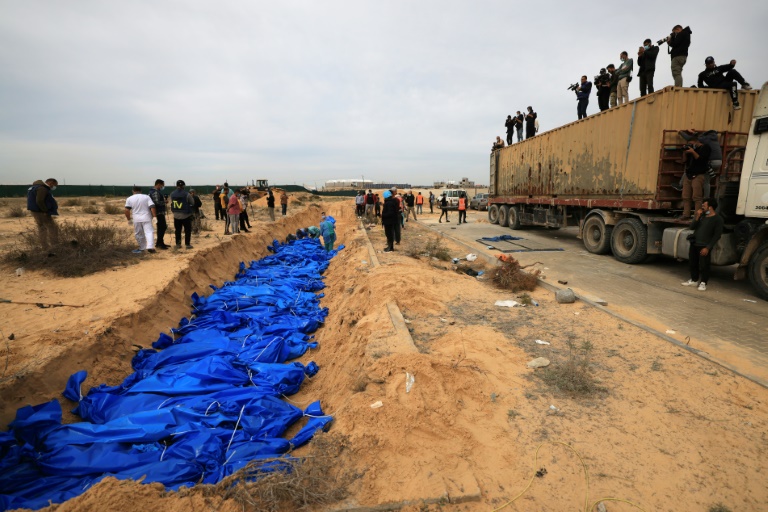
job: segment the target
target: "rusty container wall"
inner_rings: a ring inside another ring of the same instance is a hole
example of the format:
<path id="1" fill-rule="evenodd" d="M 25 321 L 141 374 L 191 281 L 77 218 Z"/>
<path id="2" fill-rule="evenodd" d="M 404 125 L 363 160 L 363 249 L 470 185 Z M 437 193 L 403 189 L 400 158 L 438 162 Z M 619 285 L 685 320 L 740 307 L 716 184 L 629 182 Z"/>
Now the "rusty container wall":
<path id="1" fill-rule="evenodd" d="M 491 182 L 495 197 L 561 198 L 598 199 L 656 200 L 660 152 L 664 130 L 678 130 L 687 129 L 748 132 L 758 93 L 754 91 L 739 93 L 742 110 L 733 112 L 727 90 L 680 88 L 670 86 L 655 93 L 555 129 L 500 150 L 497 160 L 493 154 Z"/>

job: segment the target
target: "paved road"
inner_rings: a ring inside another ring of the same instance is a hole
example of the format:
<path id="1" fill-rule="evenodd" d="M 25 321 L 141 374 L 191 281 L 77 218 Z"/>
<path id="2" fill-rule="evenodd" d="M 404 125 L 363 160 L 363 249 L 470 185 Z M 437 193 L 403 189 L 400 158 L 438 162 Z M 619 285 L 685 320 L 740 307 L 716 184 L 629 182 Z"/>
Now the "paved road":
<path id="1" fill-rule="evenodd" d="M 468 215 L 468 224 L 456 226 L 457 215 L 452 211 L 451 222 L 438 224 L 436 215 L 425 215 L 418 218 L 424 225 L 470 245 L 476 251 L 496 256 L 500 251 L 486 248 L 490 244 L 504 249 L 525 251 L 510 253 L 524 265 L 540 261 L 548 283 L 556 284 L 558 280 L 569 282 L 567 286 L 586 298 L 605 300 L 610 311 L 661 332 L 676 331 L 668 336 L 684 343 L 690 337 L 690 346 L 706 352 L 710 358 L 736 370 L 768 387 L 768 303 L 756 296 L 748 282 L 732 280 L 733 267 L 714 267 L 707 292 L 680 285 L 688 278 L 687 263 L 661 257 L 654 262 L 629 266 L 610 257 L 588 253 L 577 236 L 578 230 L 574 228 L 551 230 L 536 228 L 515 231 L 487 223 L 486 212 L 472 212 Z M 524 238 L 513 245 L 508 243 L 479 243 L 476 239 L 507 234 Z"/>

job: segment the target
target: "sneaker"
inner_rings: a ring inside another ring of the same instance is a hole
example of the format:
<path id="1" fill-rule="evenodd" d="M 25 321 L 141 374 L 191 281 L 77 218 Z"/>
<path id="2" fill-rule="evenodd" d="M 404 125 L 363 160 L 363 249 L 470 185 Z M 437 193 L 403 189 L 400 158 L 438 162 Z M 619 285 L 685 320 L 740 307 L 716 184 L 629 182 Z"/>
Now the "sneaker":
<path id="1" fill-rule="evenodd" d="M 136 254 L 141 254 L 143 251 L 139 249 L 136 249 L 131 251 L 133 252 L 131 253 Z"/>
<path id="2" fill-rule="evenodd" d="M 439 220 L 439 223 L 442 223 L 442 220 Z"/>
<path id="3" fill-rule="evenodd" d="M 176 250 L 181 249 L 181 244 L 176 244 L 175 247 Z"/>
<path id="4" fill-rule="evenodd" d="M 193 249 L 193 246 L 191 245 L 186 245 L 186 249 Z"/>
<path id="5" fill-rule="evenodd" d="M 153 254 L 157 253 L 156 252 L 156 250 L 154 249 L 147 249 L 147 252 Z"/>
<path id="6" fill-rule="evenodd" d="M 158 245 L 157 244 L 156 249 L 164 250 L 168 250 L 170 247 L 167 245 L 163 244 L 162 245 Z"/>
<path id="7" fill-rule="evenodd" d="M 742 90 L 752 90 L 752 88 L 750 84 L 746 82 L 742 85 Z"/>
<path id="8" fill-rule="evenodd" d="M 696 283 L 698 282 L 691 279 L 690 279 L 685 282 L 681 283 L 684 286 L 690 286 L 698 284 Z"/>
<path id="9" fill-rule="evenodd" d="M 736 102 L 736 103 L 733 104 L 733 109 L 736 110 L 740 110 L 741 108 L 740 104 Z"/>
<path id="10" fill-rule="evenodd" d="M 699 283 L 697 290 L 700 291 L 706 291 L 707 287 L 705 282 L 701 281 L 703 282 Z"/>
<path id="11" fill-rule="evenodd" d="M 394 252 L 394 249 L 392 249 L 388 247 L 384 249 L 383 252 Z"/>

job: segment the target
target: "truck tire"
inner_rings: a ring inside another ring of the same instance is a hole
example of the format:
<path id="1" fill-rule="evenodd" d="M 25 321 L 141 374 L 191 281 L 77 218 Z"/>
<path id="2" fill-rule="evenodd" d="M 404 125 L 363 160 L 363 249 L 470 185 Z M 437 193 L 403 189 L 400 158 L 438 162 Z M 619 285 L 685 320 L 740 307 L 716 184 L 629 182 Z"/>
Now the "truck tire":
<path id="1" fill-rule="evenodd" d="M 757 250 L 750 259 L 748 270 L 749 280 L 759 296 L 764 300 L 768 300 L 768 241 L 761 246 Z"/>
<path id="2" fill-rule="evenodd" d="M 507 223 L 509 228 L 516 230 L 521 228 L 520 215 L 520 211 L 518 206 L 510 206 L 507 212 Z"/>
<path id="3" fill-rule="evenodd" d="M 635 218 L 625 218 L 618 222 L 614 228 L 611 237 L 611 248 L 615 259 L 624 263 L 630 264 L 634 264 L 643 262 L 647 255 L 647 229 L 639 219 Z"/>
<path id="4" fill-rule="evenodd" d="M 491 224 L 498 224 L 499 219 L 498 218 L 499 213 L 499 209 L 497 205 L 493 204 L 488 207 L 488 219 Z"/>
<path id="5" fill-rule="evenodd" d="M 611 238 L 613 227 L 606 225 L 603 218 L 599 215 L 592 215 L 586 219 L 583 229 L 583 243 L 588 252 L 595 254 L 608 254 L 611 250 Z"/>
<path id="6" fill-rule="evenodd" d="M 498 221 L 498 225 L 502 227 L 507 227 L 508 223 L 508 207 L 504 205 L 499 205 Z"/>

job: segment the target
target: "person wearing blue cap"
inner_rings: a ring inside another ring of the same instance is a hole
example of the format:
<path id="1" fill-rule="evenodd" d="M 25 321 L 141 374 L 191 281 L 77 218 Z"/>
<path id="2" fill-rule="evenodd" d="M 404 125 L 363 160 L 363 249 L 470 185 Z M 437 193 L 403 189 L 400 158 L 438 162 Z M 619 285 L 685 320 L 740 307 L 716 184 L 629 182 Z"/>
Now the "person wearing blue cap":
<path id="1" fill-rule="evenodd" d="M 387 246 L 384 250 L 384 252 L 394 252 L 394 247 L 393 246 L 395 239 L 395 229 L 399 222 L 400 215 L 397 201 L 394 197 L 391 191 L 387 190 L 383 194 L 384 201 L 381 218 L 387 240 Z"/>

